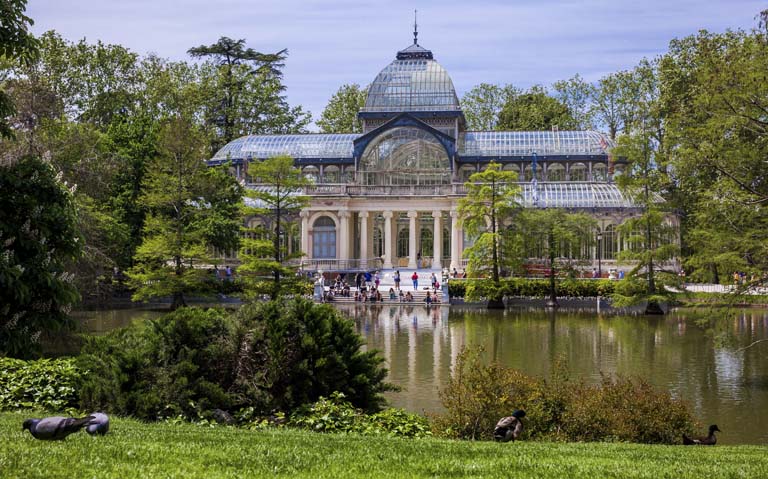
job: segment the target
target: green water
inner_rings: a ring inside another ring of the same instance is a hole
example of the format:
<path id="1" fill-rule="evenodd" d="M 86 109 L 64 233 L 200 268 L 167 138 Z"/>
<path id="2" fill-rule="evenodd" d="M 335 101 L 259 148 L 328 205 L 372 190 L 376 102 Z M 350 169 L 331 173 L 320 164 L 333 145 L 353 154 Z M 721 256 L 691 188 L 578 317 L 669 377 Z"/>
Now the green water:
<path id="1" fill-rule="evenodd" d="M 389 381 L 402 387 L 404 391 L 388 395 L 391 405 L 416 412 L 439 411 L 441 407 L 438 392 L 447 380 L 458 353 L 464 345 L 483 345 L 491 358 L 507 366 L 519 369 L 530 375 L 549 375 L 553 364 L 559 357 L 566 360 L 572 376 L 597 383 L 603 374 L 639 375 L 689 402 L 704 425 L 717 424 L 722 431 L 718 441 L 725 444 L 768 444 L 768 341 L 740 350 L 759 340 L 768 338 L 768 311 L 757 309 L 736 311 L 733 318 L 719 323 L 713 331 L 695 321 L 701 315 L 688 311 L 674 311 L 664 317 L 624 316 L 597 316 L 593 313 L 494 312 L 467 309 L 388 306 L 369 307 L 350 305 L 339 309 L 355 321 L 356 328 L 365 337 L 367 346 L 381 351 L 390 370 Z M 84 330 L 100 333 L 164 313 L 148 310 L 78 312 Z"/>

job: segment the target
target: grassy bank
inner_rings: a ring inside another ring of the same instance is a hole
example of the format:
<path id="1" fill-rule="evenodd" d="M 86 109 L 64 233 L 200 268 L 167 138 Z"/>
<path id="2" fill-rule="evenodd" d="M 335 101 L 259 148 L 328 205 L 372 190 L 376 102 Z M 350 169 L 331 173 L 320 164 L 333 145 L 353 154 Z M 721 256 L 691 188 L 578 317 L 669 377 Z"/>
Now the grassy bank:
<path id="1" fill-rule="evenodd" d="M 188 425 L 147 424 L 125 419 L 114 419 L 111 433 L 105 437 L 91 437 L 81 432 L 61 442 L 38 442 L 20 428 L 27 414 L 0 413 L 0 475 L 4 478 L 71 478 L 76 477 L 125 478 L 183 477 L 188 478 L 249 477 L 271 476 L 347 478 L 372 477 L 465 477 L 578 478 L 629 477 L 635 478 L 768 477 L 768 447 L 742 446 L 703 448 L 596 443 L 584 444 L 459 442 L 435 439 L 412 440 L 339 434 L 320 434 L 291 430 L 250 431 L 228 428 L 211 428 Z"/>

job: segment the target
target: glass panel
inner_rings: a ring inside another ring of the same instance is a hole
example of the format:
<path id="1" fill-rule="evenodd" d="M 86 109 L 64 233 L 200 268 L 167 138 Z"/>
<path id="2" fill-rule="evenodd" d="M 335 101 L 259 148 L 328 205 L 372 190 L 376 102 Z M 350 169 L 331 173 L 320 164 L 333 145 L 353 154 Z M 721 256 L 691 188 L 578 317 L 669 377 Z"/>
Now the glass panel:
<path id="1" fill-rule="evenodd" d="M 336 230 L 334 221 L 329 217 L 325 216 L 319 218 L 314 222 L 313 233 L 313 258 L 336 258 Z"/>
<path id="2" fill-rule="evenodd" d="M 598 132 L 586 131 L 492 131 L 488 132 L 467 132 L 460 136 L 459 149 L 459 154 L 463 156 L 526 156 L 535 152 L 540 155 L 564 154 L 607 155 L 609 150 L 615 145 L 612 141 Z"/>
<path id="3" fill-rule="evenodd" d="M 380 72 L 368 89 L 368 93 L 363 111 L 424 111 L 434 110 L 438 111 L 459 110 L 459 104 L 452 81 L 446 70 L 434 60 L 422 59 L 409 59 L 394 61 Z"/>
<path id="4" fill-rule="evenodd" d="M 441 184 L 450 183 L 450 162 L 444 147 L 429 133 L 418 128 L 408 127 L 398 127 L 387 131 L 381 134 L 370 143 L 363 154 L 360 163 L 360 168 L 363 175 L 363 183 L 367 185 L 406 185 Z"/>

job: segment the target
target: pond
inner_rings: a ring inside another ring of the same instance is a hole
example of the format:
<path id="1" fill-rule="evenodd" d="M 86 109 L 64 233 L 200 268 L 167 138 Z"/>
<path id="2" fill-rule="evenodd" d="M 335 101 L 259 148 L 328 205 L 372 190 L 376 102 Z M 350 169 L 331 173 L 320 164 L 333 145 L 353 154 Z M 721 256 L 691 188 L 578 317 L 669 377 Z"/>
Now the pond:
<path id="1" fill-rule="evenodd" d="M 768 438 L 768 341 L 747 347 L 755 341 L 768 338 L 768 311 L 759 309 L 737 310 L 734 319 L 723 322 L 714 335 L 696 322 L 702 314 L 678 309 L 663 317 L 629 316 L 599 316 L 593 313 L 579 313 L 512 310 L 497 312 L 457 307 L 387 306 L 338 305 L 342 312 L 354 320 L 357 329 L 364 337 L 368 348 L 381 350 L 389 369 L 389 381 L 402 387 L 403 391 L 388 394 L 391 405 L 415 412 L 434 412 L 442 409 L 438 393 L 448 379 L 457 355 L 463 346 L 483 345 L 489 358 L 532 375 L 548 376 L 556 360 L 565 359 L 572 377 L 598 383 L 602 374 L 637 375 L 689 402 L 704 426 L 717 423 L 723 432 L 717 439 L 724 444 L 767 444 Z M 162 314 L 156 311 L 133 310 L 79 312 L 78 316 L 85 329 L 97 333 Z"/>

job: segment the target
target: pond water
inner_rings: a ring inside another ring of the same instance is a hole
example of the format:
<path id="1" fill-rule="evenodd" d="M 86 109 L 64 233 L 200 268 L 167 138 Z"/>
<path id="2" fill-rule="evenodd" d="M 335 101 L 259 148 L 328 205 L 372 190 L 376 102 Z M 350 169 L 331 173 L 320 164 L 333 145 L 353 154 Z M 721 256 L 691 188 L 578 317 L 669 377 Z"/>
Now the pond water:
<path id="1" fill-rule="evenodd" d="M 532 375 L 548 376 L 555 361 L 561 358 L 566 361 L 572 377 L 598 383 L 602 374 L 637 375 L 689 402 L 704 426 L 716 423 L 723 432 L 717 438 L 723 444 L 768 444 L 768 341 L 747 347 L 755 341 L 768 338 L 768 311 L 759 309 L 737 310 L 734 318 L 721 323 L 714 335 L 695 321 L 703 314 L 689 311 L 673 311 L 665 317 L 626 316 L 599 316 L 593 313 L 547 312 L 515 310 L 497 312 L 455 307 L 387 306 L 338 305 L 343 313 L 354 320 L 357 330 L 364 336 L 368 349 L 379 349 L 387 361 L 389 381 L 402 387 L 404 391 L 388 394 L 391 405 L 415 412 L 434 412 L 442 409 L 438 392 L 448 379 L 458 353 L 463 346 L 483 345 L 489 358 Z M 133 321 L 155 317 L 163 313 L 149 310 L 78 312 L 83 328 L 98 334 Z"/>

